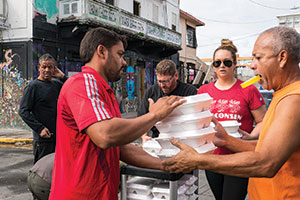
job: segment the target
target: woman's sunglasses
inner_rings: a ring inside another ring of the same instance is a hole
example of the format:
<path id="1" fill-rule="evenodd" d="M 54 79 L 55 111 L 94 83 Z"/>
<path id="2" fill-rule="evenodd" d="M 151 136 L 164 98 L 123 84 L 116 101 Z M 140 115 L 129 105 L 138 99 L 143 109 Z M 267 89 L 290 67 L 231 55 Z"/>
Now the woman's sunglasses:
<path id="1" fill-rule="evenodd" d="M 212 63 L 214 67 L 218 68 L 221 64 L 223 61 L 223 64 L 227 67 L 231 67 L 233 63 L 234 62 L 230 60 L 226 60 L 222 61 L 218 60 L 217 61 L 213 61 L 213 63 Z"/>

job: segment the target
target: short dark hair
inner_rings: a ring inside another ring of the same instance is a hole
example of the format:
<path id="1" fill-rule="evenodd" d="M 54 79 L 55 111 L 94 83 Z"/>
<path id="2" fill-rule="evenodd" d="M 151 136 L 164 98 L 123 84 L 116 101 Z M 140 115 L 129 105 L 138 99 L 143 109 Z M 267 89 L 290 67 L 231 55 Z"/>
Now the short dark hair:
<path id="1" fill-rule="evenodd" d="M 48 53 L 44 54 L 39 58 L 39 65 L 40 65 L 42 61 L 53 61 L 56 65 L 56 61 L 53 56 Z"/>
<path id="2" fill-rule="evenodd" d="M 160 61 L 157 65 L 155 70 L 156 74 L 165 75 L 169 75 L 173 76 L 177 71 L 176 70 L 176 65 L 173 61 L 168 59 L 163 59 L 165 60 Z"/>
<path id="3" fill-rule="evenodd" d="M 89 30 L 87 33 L 86 33 L 80 44 L 80 56 L 84 64 L 90 61 L 93 57 L 94 53 L 99 45 L 102 45 L 109 49 L 120 41 L 123 43 L 125 49 L 127 46 L 127 40 L 126 36 L 117 34 L 116 32 L 100 27 Z"/>

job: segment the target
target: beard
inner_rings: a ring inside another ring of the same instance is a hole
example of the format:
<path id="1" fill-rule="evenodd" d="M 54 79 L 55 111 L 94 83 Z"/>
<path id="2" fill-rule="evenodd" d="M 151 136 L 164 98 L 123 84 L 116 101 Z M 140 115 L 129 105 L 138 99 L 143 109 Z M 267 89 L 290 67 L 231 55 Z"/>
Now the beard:
<path id="1" fill-rule="evenodd" d="M 108 71 L 108 75 L 107 77 L 109 82 L 115 82 L 120 80 L 121 79 L 121 75 L 123 72 L 122 67 L 121 69 L 117 71 L 111 70 Z"/>
<path id="2" fill-rule="evenodd" d="M 107 68 L 106 69 L 106 76 L 109 82 L 115 82 L 121 79 L 121 75 L 123 72 L 123 68 L 124 68 L 123 66 L 118 69 L 117 69 L 119 64 L 115 61 L 111 55 L 109 53 L 109 58 L 106 63 L 107 64 L 105 64 Z"/>

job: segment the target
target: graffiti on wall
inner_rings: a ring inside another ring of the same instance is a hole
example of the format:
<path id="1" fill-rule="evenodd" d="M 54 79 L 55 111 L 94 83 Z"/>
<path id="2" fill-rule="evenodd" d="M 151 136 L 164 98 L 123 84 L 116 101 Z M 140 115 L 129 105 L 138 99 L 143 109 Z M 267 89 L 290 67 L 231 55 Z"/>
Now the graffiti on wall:
<path id="1" fill-rule="evenodd" d="M 0 80 L 1 88 L 0 111 L 1 109 L 0 122 L 0 128 L 17 128 L 28 129 L 30 128 L 26 125 L 18 114 L 19 105 L 23 92 L 24 87 L 28 84 L 28 80 L 22 78 L 22 73 L 18 70 L 18 66 L 20 61 L 20 56 L 13 53 L 12 48 L 7 50 L 3 50 L 4 56 L 4 60 L 0 64 L 1 75 Z"/>
<path id="2" fill-rule="evenodd" d="M 41 13 L 46 15 L 48 23 L 56 23 L 56 18 L 58 13 L 58 9 L 56 3 L 57 3 L 56 0 L 46 0 L 48 1 L 42 0 L 35 0 L 34 2 L 35 8 L 35 12 Z"/>
<path id="3" fill-rule="evenodd" d="M 125 76 L 122 76 L 123 83 L 124 87 L 125 85 L 126 91 L 123 89 L 122 93 L 125 94 L 121 101 L 121 112 L 125 113 L 136 112 L 138 107 L 138 99 L 136 95 L 136 77 L 135 70 L 133 66 L 127 66 Z"/>

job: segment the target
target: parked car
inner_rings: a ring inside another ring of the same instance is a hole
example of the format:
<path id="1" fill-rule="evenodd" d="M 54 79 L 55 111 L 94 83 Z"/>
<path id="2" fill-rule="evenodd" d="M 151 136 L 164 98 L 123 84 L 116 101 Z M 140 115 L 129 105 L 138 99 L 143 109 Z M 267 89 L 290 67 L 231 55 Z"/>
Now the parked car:
<path id="1" fill-rule="evenodd" d="M 266 105 L 266 109 L 268 109 L 270 103 L 273 97 L 273 92 L 275 91 L 271 90 L 270 91 L 268 90 L 259 90 L 263 97 Z"/>

